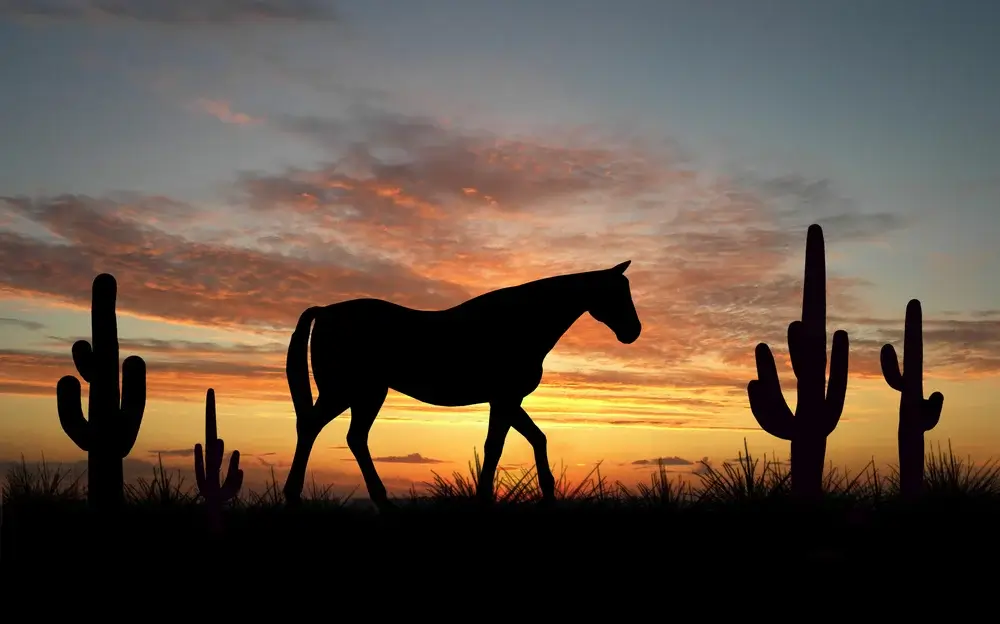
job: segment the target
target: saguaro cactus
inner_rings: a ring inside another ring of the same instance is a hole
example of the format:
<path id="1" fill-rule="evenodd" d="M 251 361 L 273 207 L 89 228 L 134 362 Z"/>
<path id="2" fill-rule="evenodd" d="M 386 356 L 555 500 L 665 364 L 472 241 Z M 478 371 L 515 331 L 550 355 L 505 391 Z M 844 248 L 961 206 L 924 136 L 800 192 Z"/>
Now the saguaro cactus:
<path id="1" fill-rule="evenodd" d="M 93 346 L 85 340 L 77 341 L 72 348 L 73 359 L 80 376 L 90 385 L 88 415 L 85 420 L 82 409 L 80 381 L 71 375 L 61 378 L 57 385 L 57 404 L 60 421 L 65 432 L 78 447 L 88 453 L 88 501 L 96 508 L 115 508 L 123 502 L 123 460 L 131 451 L 138 435 L 145 407 L 146 393 L 146 369 L 144 360 L 136 355 L 126 358 L 121 368 L 121 389 L 119 385 L 119 348 L 115 307 L 117 284 L 112 274 L 99 274 L 93 282 L 91 319 Z"/>
<path id="2" fill-rule="evenodd" d="M 228 472 L 224 483 L 220 483 L 221 466 L 224 455 L 224 441 L 218 437 L 214 389 L 208 389 L 206 398 L 205 433 L 206 445 L 203 452 L 202 444 L 196 444 L 194 451 L 196 482 L 200 493 L 205 501 L 213 530 L 221 530 L 221 513 L 223 504 L 235 498 L 242 485 L 244 474 L 239 467 L 240 454 L 238 450 L 234 450 L 231 455 Z"/>
<path id="3" fill-rule="evenodd" d="M 839 330 L 834 333 L 830 362 L 829 387 L 826 380 L 827 355 L 826 346 L 826 276 L 824 239 L 821 227 L 814 224 L 809 227 L 807 235 L 802 318 L 790 324 L 787 332 L 790 358 L 797 381 L 797 404 L 794 417 L 783 396 L 773 355 L 767 344 L 758 343 L 755 352 L 758 379 L 748 382 L 748 395 L 752 413 L 762 428 L 773 436 L 791 441 L 791 476 L 793 493 L 800 498 L 814 498 L 821 495 L 827 436 L 836 428 L 843 410 L 847 385 L 849 344 L 847 332 Z"/>
<path id="4" fill-rule="evenodd" d="M 941 392 L 933 392 L 928 399 L 923 399 L 923 365 L 922 312 L 919 300 L 914 299 L 908 302 L 905 317 L 903 368 L 901 373 L 897 355 L 892 344 L 883 345 L 881 352 L 881 366 L 884 377 L 889 386 L 901 394 L 899 409 L 898 444 L 901 494 L 905 497 L 912 498 L 919 496 L 923 487 L 925 452 L 924 433 L 934 428 L 940 419 L 944 398 Z"/>

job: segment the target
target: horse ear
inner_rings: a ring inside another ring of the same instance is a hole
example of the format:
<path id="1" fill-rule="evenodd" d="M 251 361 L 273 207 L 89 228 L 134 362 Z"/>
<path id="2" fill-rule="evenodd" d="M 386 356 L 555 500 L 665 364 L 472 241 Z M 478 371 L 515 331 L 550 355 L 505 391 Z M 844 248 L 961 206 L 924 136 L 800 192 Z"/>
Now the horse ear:
<path id="1" fill-rule="evenodd" d="M 616 272 L 623 274 L 629 266 L 632 260 L 628 260 L 612 268 L 611 271 Z"/>

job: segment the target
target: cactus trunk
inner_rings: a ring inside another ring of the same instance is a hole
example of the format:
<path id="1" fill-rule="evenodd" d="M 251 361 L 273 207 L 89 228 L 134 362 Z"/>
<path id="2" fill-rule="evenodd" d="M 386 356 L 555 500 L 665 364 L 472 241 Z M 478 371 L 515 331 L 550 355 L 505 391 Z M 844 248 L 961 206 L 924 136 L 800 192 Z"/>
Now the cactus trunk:
<path id="1" fill-rule="evenodd" d="M 798 402 L 794 416 L 782 393 L 773 354 L 766 344 L 760 343 L 755 350 L 758 378 L 748 383 L 748 394 L 753 415 L 764 430 L 777 437 L 791 442 L 791 476 L 793 493 L 800 499 L 814 499 L 821 495 L 827 438 L 837 426 L 843 409 L 847 383 L 849 344 L 846 332 L 839 330 L 834 334 L 830 360 L 830 379 L 827 385 L 826 286 L 825 247 L 821 227 L 813 225 L 808 229 L 801 320 L 792 322 L 788 328 L 789 353 L 796 378 Z"/>
<path id="2" fill-rule="evenodd" d="M 106 450 L 93 449 L 88 455 L 88 501 L 94 508 L 108 510 L 120 508 L 124 502 L 124 479 L 122 459 L 115 454 Z"/>
<path id="3" fill-rule="evenodd" d="M 814 499 L 822 495 L 822 487 L 826 447 L 826 437 L 806 436 L 791 439 L 790 449 L 791 477 L 792 494 L 798 499 Z"/>
<path id="4" fill-rule="evenodd" d="M 925 454 L 925 445 L 924 432 L 919 430 L 907 430 L 901 425 L 898 432 L 899 482 L 900 492 L 904 498 L 913 499 L 919 497 L 923 490 Z"/>
<path id="5" fill-rule="evenodd" d="M 89 419 L 94 438 L 88 458 L 88 487 L 91 499 L 98 507 L 115 507 L 122 504 L 124 478 L 121 454 L 117 447 L 118 437 L 115 432 L 120 400 L 119 371 L 119 346 L 117 333 L 116 304 L 116 288 L 102 282 L 103 288 L 99 290 L 96 279 L 93 294 L 91 319 L 93 343 L 92 354 L 94 377 L 90 384 Z"/>
<path id="6" fill-rule="evenodd" d="M 900 393 L 898 437 L 900 491 L 904 498 L 911 499 L 918 497 L 923 489 L 925 450 L 924 434 L 935 427 L 940 418 L 944 397 L 940 392 L 935 392 L 927 399 L 923 399 L 923 364 L 922 311 L 920 302 L 915 299 L 908 302 L 905 319 L 903 367 L 900 371 L 898 357 L 892 345 L 884 344 L 881 354 L 881 364 L 883 375 L 888 385 Z"/>

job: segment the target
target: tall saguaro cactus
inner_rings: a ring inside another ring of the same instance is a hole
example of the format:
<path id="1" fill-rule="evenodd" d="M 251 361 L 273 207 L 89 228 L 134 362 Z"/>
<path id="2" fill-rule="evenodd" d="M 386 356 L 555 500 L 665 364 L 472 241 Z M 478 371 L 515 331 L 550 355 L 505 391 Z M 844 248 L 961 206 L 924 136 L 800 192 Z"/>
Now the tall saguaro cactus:
<path id="1" fill-rule="evenodd" d="M 85 382 L 90 384 L 88 416 L 84 418 L 81 401 L 81 384 L 72 374 L 61 378 L 57 385 L 57 404 L 60 421 L 65 432 L 78 447 L 88 453 L 88 500 L 95 508 L 104 509 L 119 507 L 123 501 L 123 460 L 131 452 L 139 432 L 146 402 L 146 369 L 144 360 L 136 355 L 126 358 L 121 368 L 121 388 L 119 384 L 119 346 L 117 332 L 116 305 L 117 283 L 111 274 L 99 274 L 93 282 L 91 316 L 93 346 L 85 340 L 77 341 L 72 348 L 72 356 L 78 372 Z"/>
<path id="2" fill-rule="evenodd" d="M 797 404 L 794 415 L 783 396 L 773 355 L 767 344 L 759 343 L 755 352 L 758 379 L 748 382 L 748 395 L 752 413 L 762 428 L 773 436 L 791 442 L 791 476 L 793 493 L 799 498 L 814 498 L 821 495 L 827 437 L 835 430 L 843 411 L 847 385 L 849 345 L 848 334 L 841 329 L 834 333 L 830 361 L 830 379 L 827 387 L 826 281 L 825 248 L 821 226 L 814 224 L 808 228 L 806 250 L 802 318 L 789 324 L 787 335 L 790 358 L 797 381 Z"/>
<path id="3" fill-rule="evenodd" d="M 940 419 L 944 398 L 941 392 L 933 392 L 928 399 L 923 399 L 923 363 L 922 312 L 919 300 L 914 299 L 908 302 L 905 317 L 903 368 L 901 373 L 897 353 L 891 344 L 883 345 L 880 356 L 882 372 L 887 384 L 901 394 L 899 409 L 898 444 L 901 495 L 908 498 L 920 496 L 923 486 L 925 451 L 924 433 L 934 428 Z"/>
<path id="4" fill-rule="evenodd" d="M 206 399 L 205 435 L 206 441 L 204 449 L 200 443 L 195 445 L 194 453 L 196 481 L 200 493 L 204 499 L 212 528 L 217 531 L 221 530 L 221 514 L 223 504 L 235 498 L 241 488 L 244 476 L 243 470 L 239 468 L 240 454 L 238 450 L 234 450 L 231 455 L 228 472 L 224 482 L 220 483 L 221 467 L 224 455 L 224 441 L 218 437 L 214 389 L 208 389 Z"/>

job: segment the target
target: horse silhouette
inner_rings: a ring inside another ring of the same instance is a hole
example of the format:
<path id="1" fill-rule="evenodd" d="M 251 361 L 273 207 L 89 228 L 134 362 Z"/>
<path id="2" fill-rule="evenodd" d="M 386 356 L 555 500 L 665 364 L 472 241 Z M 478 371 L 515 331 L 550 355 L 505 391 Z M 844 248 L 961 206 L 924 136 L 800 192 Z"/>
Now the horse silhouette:
<path id="1" fill-rule="evenodd" d="M 476 495 L 485 502 L 493 501 L 493 481 L 509 428 L 513 428 L 531 444 L 544 503 L 554 500 L 555 481 L 548 463 L 546 437 L 521 406 L 522 400 L 536 389 L 543 377 L 543 361 L 564 334 L 585 312 L 610 328 L 621 343 L 632 344 L 641 334 L 641 324 L 633 303 L 628 279 L 624 274 L 631 260 L 612 268 L 550 277 L 486 293 L 444 310 L 417 310 L 382 300 L 366 298 L 307 308 L 301 315 L 289 344 L 286 371 L 296 413 L 297 445 L 284 490 L 288 502 L 299 501 L 310 451 L 322 428 L 350 407 L 352 413 L 346 440 L 362 473 L 371 500 L 380 509 L 392 508 L 367 446 L 370 430 L 390 389 L 427 404 L 448 407 L 488 403 L 490 408 L 481 474 Z M 314 406 L 309 378 L 306 346 L 313 320 L 311 349 L 313 376 L 319 393 Z"/>

